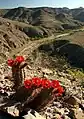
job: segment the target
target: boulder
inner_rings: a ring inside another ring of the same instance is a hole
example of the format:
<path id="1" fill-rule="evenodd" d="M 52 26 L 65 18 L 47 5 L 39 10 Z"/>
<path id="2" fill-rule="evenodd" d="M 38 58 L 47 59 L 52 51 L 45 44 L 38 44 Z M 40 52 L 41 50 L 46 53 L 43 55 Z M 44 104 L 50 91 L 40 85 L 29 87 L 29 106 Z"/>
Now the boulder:
<path id="1" fill-rule="evenodd" d="M 7 112 L 13 116 L 19 116 L 19 110 L 14 106 L 9 107 L 7 108 Z"/>
<path id="2" fill-rule="evenodd" d="M 21 117 L 24 117 L 24 119 L 46 119 L 43 117 L 37 112 L 31 109 L 30 109 L 26 112 L 28 113 Z"/>

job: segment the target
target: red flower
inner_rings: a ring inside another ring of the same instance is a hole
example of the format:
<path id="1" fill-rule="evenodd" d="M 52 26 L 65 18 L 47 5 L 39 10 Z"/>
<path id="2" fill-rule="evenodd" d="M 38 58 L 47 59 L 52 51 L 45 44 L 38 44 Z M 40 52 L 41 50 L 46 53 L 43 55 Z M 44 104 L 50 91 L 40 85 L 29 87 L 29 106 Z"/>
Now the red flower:
<path id="1" fill-rule="evenodd" d="M 64 91 L 63 87 L 59 86 L 57 89 L 57 92 L 60 94 L 62 94 Z"/>
<path id="2" fill-rule="evenodd" d="M 52 88 L 56 88 L 60 86 L 59 81 L 57 80 L 53 80 L 51 83 Z"/>
<path id="3" fill-rule="evenodd" d="M 41 83 L 43 88 L 51 88 L 51 82 L 47 79 L 43 79 Z"/>
<path id="4" fill-rule="evenodd" d="M 32 78 L 32 84 L 36 86 L 40 86 L 41 84 L 41 79 L 37 77 L 33 77 L 35 78 Z"/>
<path id="5" fill-rule="evenodd" d="M 64 89 L 60 86 L 56 88 L 54 88 L 53 92 L 52 92 L 54 96 L 59 97 L 57 96 L 61 96 L 64 91 Z"/>
<path id="6" fill-rule="evenodd" d="M 14 60 L 10 59 L 7 61 L 8 65 L 12 67 L 14 64 Z"/>
<path id="7" fill-rule="evenodd" d="M 16 62 L 20 63 L 24 61 L 24 57 L 22 56 L 17 56 L 15 60 Z"/>
<path id="8" fill-rule="evenodd" d="M 31 88 L 32 84 L 32 81 L 30 80 L 25 80 L 24 83 L 25 88 L 27 88 L 27 89 Z"/>

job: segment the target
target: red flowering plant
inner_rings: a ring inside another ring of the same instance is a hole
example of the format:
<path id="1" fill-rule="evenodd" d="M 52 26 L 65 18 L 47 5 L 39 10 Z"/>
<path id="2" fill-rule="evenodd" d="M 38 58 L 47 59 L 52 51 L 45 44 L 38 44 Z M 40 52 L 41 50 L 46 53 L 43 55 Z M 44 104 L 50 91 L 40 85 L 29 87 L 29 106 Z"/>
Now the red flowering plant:
<path id="1" fill-rule="evenodd" d="M 24 88 L 25 86 L 25 90 L 23 90 L 27 92 L 27 94 L 28 98 L 27 103 L 28 104 L 32 102 L 32 104 L 34 107 L 36 103 L 37 107 L 40 107 L 38 106 L 42 104 L 43 105 L 45 104 L 43 103 L 48 103 L 48 101 L 50 101 L 54 99 L 54 100 L 59 96 L 63 94 L 64 90 L 62 86 L 61 86 L 59 81 L 57 80 L 50 80 L 46 78 L 32 77 L 34 78 L 29 79 L 25 79 L 25 78 L 22 72 L 25 70 L 21 70 L 26 66 L 27 62 L 26 64 L 25 60 L 23 56 L 16 56 L 16 58 L 12 59 L 8 59 L 8 61 L 7 62 L 10 67 L 12 67 L 12 73 L 13 79 L 16 79 L 12 81 L 14 81 L 14 88 L 16 91 L 21 87 L 23 87 Z M 24 86 L 23 86 L 23 82 L 24 82 Z M 40 104 L 39 102 L 40 100 Z"/>
<path id="2" fill-rule="evenodd" d="M 42 80 L 41 84 L 43 88 L 49 88 L 47 89 L 51 88 L 51 81 L 50 81 L 47 79 L 42 79 Z"/>
<path id="3" fill-rule="evenodd" d="M 27 66 L 23 64 L 26 64 L 25 60 L 23 56 L 17 56 L 13 59 L 8 59 L 8 61 L 7 62 L 10 67 L 12 67 L 12 75 L 14 80 L 15 78 L 14 82 L 14 86 L 13 88 L 17 91 L 22 85 L 23 87 L 23 83 L 24 81 L 24 85 L 25 89 L 28 89 L 25 91 L 28 91 L 28 96 L 30 100 L 30 97 L 32 97 L 31 99 L 35 101 L 33 102 L 38 105 L 39 105 L 39 103 L 37 104 L 34 99 L 36 98 L 37 101 L 37 99 L 40 100 L 40 104 L 43 104 L 44 100 L 46 101 L 44 102 L 47 102 L 51 100 L 56 99 L 57 97 L 62 95 L 64 91 L 63 87 L 61 86 L 59 81 L 57 80 L 50 80 L 46 78 L 44 78 L 34 77 L 30 79 L 26 79 L 24 80 L 25 77 L 24 77 L 22 72 L 25 71 L 21 69 L 23 68 L 25 67 L 23 66 Z"/>
<path id="4" fill-rule="evenodd" d="M 8 59 L 7 64 L 8 62 L 8 66 L 12 67 L 14 64 L 14 60 L 12 59 Z"/>
<path id="5" fill-rule="evenodd" d="M 30 89 L 32 86 L 32 81 L 30 80 L 25 80 L 24 83 L 25 88 Z"/>
<path id="6" fill-rule="evenodd" d="M 23 83 L 24 78 L 22 74 L 22 70 L 23 72 L 22 67 L 23 69 L 25 65 L 26 67 L 25 63 L 25 60 L 23 56 L 17 56 L 13 59 L 8 59 L 7 63 L 8 65 L 8 66 L 12 67 L 12 77 L 14 80 L 14 89 L 17 90 Z"/>
<path id="7" fill-rule="evenodd" d="M 24 61 L 24 57 L 22 56 L 16 56 L 16 58 L 14 59 L 8 59 L 7 64 L 8 62 L 8 66 L 12 67 L 16 65 L 18 65 Z"/>
<path id="8" fill-rule="evenodd" d="M 31 88 L 35 88 L 33 87 L 37 88 L 40 87 L 43 89 L 52 89 L 56 91 L 54 91 L 59 97 L 64 91 L 64 90 L 60 84 L 58 80 L 52 80 L 52 81 L 47 79 L 43 79 L 36 77 L 35 77 L 31 79 L 26 79 L 24 82 L 24 84 L 25 88 L 30 89 Z"/>
<path id="9" fill-rule="evenodd" d="M 17 56 L 15 60 L 15 62 L 20 63 L 22 63 L 24 61 L 24 57 L 22 56 Z"/>
<path id="10" fill-rule="evenodd" d="M 40 78 L 36 77 L 32 78 L 32 84 L 36 87 L 42 86 L 41 85 L 42 80 Z"/>

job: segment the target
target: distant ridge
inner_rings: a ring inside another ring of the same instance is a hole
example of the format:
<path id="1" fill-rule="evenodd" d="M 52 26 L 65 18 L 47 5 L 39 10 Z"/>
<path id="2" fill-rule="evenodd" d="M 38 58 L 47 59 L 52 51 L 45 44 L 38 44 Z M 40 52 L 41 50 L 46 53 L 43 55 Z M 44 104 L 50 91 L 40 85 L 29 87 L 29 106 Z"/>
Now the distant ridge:
<path id="1" fill-rule="evenodd" d="M 0 16 L 4 17 L 2 18 L 7 18 L 13 20 L 21 21 L 22 22 L 36 26 L 40 26 L 47 29 L 51 29 L 52 32 L 55 32 L 59 30 L 70 29 L 74 29 L 82 26 L 83 24 L 84 26 L 84 8 L 81 7 L 73 9 L 70 9 L 66 7 L 60 8 L 43 7 L 31 8 L 19 7 L 17 8 L 11 9 L 5 10 L 7 9 L 1 10 L 0 11 Z"/>

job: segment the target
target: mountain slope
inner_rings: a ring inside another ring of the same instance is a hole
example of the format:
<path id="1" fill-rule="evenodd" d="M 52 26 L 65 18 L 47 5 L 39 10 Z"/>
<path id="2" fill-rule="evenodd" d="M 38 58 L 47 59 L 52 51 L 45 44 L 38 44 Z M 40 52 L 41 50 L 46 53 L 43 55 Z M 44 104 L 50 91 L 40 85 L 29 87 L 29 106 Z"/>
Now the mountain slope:
<path id="1" fill-rule="evenodd" d="M 33 39 L 38 39 L 49 35 L 49 32 L 44 29 L 38 27 L 34 27 L 34 26 L 23 23 L 22 22 L 14 21 L 6 19 L 0 17 L 0 62 L 6 59 L 11 51 L 13 51 L 14 52 L 16 48 L 18 50 L 19 48 L 28 43 L 31 38 L 33 37 Z"/>
<path id="2" fill-rule="evenodd" d="M 18 7 L 20 8 L 15 8 L 10 10 L 2 17 L 7 18 L 14 20 L 17 20 L 22 22 L 26 22 L 25 23 L 37 26 L 41 26 L 47 29 L 47 30 L 51 30 L 53 33 L 59 30 L 70 29 L 72 29 L 77 28 L 82 26 L 83 24 L 80 19 L 77 18 L 77 15 L 80 15 L 75 12 L 79 11 L 80 14 L 84 9 L 84 8 L 80 9 L 76 9 L 60 8 L 56 8 L 44 7 L 34 8 L 30 8 Z"/>
<path id="3" fill-rule="evenodd" d="M 8 9 L 0 9 L 0 16 L 4 17 L 3 16 L 10 10 Z"/>
<path id="4" fill-rule="evenodd" d="M 73 17 L 75 17 L 79 14 L 83 12 L 84 8 L 73 9 L 63 8 L 50 8 L 46 7 L 40 8 L 28 8 L 21 7 L 17 8 L 11 9 L 7 11 L 5 12 L 7 13 L 3 12 L 3 17 L 5 18 L 0 18 L 0 35 L 1 39 L 0 41 L 1 55 L 0 57 L 5 57 L 6 59 L 6 55 L 4 55 L 4 52 L 10 53 L 9 52 L 16 48 L 19 48 L 25 44 L 27 44 L 29 39 L 31 39 L 28 37 L 32 37 L 35 38 L 36 36 L 36 39 L 46 37 L 44 36 L 49 36 L 54 33 L 58 32 L 62 30 L 62 31 L 66 29 L 76 29 L 82 26 L 83 24 L 83 22 L 78 21 Z M 77 13 L 76 14 L 76 9 L 79 12 Z M 11 20 L 7 20 L 9 19 L 13 19 Z M 8 19 L 6 19 L 7 17 Z M 21 21 L 23 22 L 20 22 Z"/>

